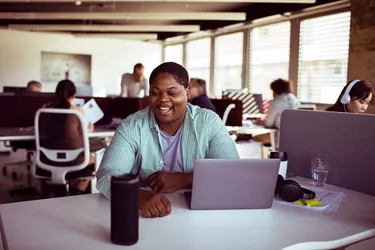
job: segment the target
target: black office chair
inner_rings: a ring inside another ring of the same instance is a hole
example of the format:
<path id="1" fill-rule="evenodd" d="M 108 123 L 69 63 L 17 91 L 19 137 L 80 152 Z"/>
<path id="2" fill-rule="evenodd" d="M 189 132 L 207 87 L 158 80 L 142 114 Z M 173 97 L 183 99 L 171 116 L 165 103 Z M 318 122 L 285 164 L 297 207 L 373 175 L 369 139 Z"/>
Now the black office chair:
<path id="1" fill-rule="evenodd" d="M 9 191 L 9 196 L 19 196 L 27 194 L 37 194 L 36 188 L 32 187 L 31 178 L 32 178 L 30 170 L 32 166 L 33 162 L 33 156 L 35 152 L 35 141 L 12 141 L 8 143 L 10 144 L 5 144 L 5 146 L 10 147 L 14 153 L 15 152 L 20 149 L 24 149 L 27 151 L 26 156 L 26 160 L 14 162 L 5 163 L 2 167 L 2 172 L 3 176 L 9 176 L 10 167 L 15 166 L 26 166 L 27 172 L 27 185 L 18 187 Z M 10 175 L 13 181 L 16 182 L 20 179 L 16 171 L 13 170 Z"/>

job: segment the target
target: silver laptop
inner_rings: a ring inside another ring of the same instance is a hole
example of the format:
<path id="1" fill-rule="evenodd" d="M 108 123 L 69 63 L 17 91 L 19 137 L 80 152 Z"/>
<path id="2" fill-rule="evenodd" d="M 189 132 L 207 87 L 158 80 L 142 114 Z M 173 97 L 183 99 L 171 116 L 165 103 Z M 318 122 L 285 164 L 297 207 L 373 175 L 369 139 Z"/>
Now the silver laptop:
<path id="1" fill-rule="evenodd" d="M 276 159 L 199 159 L 195 161 L 192 192 L 186 192 L 185 194 L 191 209 L 196 210 L 235 209 L 261 209 L 270 208 L 272 205 L 278 174 L 280 160 Z"/>

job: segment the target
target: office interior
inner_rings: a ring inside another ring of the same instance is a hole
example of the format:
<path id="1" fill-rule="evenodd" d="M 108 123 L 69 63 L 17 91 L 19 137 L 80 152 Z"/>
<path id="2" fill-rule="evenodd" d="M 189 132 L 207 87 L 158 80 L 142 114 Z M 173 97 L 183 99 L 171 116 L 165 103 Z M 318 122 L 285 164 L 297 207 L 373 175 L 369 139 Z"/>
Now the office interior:
<path id="1" fill-rule="evenodd" d="M 33 150 L 12 144 L 12 139 L 1 139 L 11 135 L 11 129 L 33 127 L 36 110 L 52 100 L 58 80 L 69 79 L 75 82 L 78 92 L 77 97 L 88 101 L 93 97 L 105 114 L 95 126 L 100 129 L 95 134 L 109 144 L 119 121 L 149 106 L 148 95 L 143 92 L 137 98 L 120 97 L 122 74 L 133 72 L 133 66 L 138 63 L 144 64 L 144 76 L 148 79 L 153 69 L 164 62 L 175 62 L 185 66 L 191 78 L 200 78 L 206 80 L 207 94 L 215 106 L 217 113 L 230 130 L 241 158 L 268 159 L 270 151 L 277 151 L 280 131 L 258 127 L 251 130 L 252 122 L 255 118 L 266 116 L 269 103 L 273 98 L 269 83 L 279 78 L 291 80 L 294 94 L 301 103 L 301 111 L 323 112 L 335 102 L 344 86 L 353 78 L 368 81 L 375 89 L 374 9 L 372 0 L 340 0 L 272 1 L 173 1 L 94 1 L 30 1 L 8 0 L 0 2 L 0 137 L 0 205 L 52 198 L 44 180 L 35 178 L 30 162 L 34 156 Z M 306 241 L 332 240 L 370 229 L 375 227 L 375 218 L 369 214 L 365 224 L 343 224 L 343 232 L 332 238 L 299 236 Z M 347 197 L 354 197 L 357 191 L 369 206 L 364 214 L 375 213 L 375 192 L 367 190 L 375 186 L 359 187 L 342 185 L 335 180 L 332 184 L 349 190 Z M 23 94 L 27 84 L 31 79 L 42 83 L 42 93 L 34 95 Z M 254 136 L 264 133 L 271 133 L 271 145 L 253 140 Z M 240 97 L 230 98 L 226 95 L 231 92 L 251 95 L 251 104 L 243 102 Z M 375 101 L 368 106 L 364 115 L 375 121 Z M 374 240 L 370 240 L 354 249 L 375 249 Z M 72 65 L 69 60 L 83 57 L 86 65 Z M 94 177 L 85 195 L 97 192 Z M 254 244 L 262 249 L 278 249 L 273 245 Z M 95 168 L 99 167 L 103 150 L 96 157 Z M 343 222 L 337 219 L 336 224 L 330 224 L 327 228 L 339 227 Z M 362 175 L 373 174 L 373 170 L 364 167 Z M 289 149 L 290 145 L 285 143 L 280 146 Z M 350 211 L 356 210 L 355 205 L 351 204 Z M 235 104 L 233 109 L 227 109 L 230 104 Z M 351 133 L 349 125 L 344 127 Z M 368 131 L 370 138 L 374 131 Z"/>

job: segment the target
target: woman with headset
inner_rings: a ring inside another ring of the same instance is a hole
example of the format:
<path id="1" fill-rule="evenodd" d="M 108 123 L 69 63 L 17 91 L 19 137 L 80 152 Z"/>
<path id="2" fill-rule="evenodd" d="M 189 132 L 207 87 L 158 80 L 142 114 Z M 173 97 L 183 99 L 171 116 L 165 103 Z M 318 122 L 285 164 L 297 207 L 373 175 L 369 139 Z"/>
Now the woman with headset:
<path id="1" fill-rule="evenodd" d="M 369 104 L 372 103 L 374 96 L 374 92 L 372 87 L 370 83 L 362 80 L 352 80 L 344 87 L 337 100 L 335 104 L 334 104 L 325 110 L 330 111 L 340 112 L 357 113 L 364 113 L 367 109 Z"/>

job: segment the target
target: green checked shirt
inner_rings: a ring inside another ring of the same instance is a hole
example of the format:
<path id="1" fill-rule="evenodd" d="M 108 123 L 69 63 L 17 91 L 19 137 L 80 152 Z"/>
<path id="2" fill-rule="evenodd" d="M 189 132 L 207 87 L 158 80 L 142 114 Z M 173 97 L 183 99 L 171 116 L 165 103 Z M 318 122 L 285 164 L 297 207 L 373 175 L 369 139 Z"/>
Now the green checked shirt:
<path id="1" fill-rule="evenodd" d="M 125 118 L 117 129 L 108 148 L 107 148 L 97 173 L 97 189 L 108 198 L 110 198 L 110 184 L 111 176 L 129 173 L 138 175 L 142 186 L 148 176 L 163 169 L 164 164 L 162 150 L 158 135 L 160 129 L 150 108 L 149 107 Z M 231 138 L 224 124 L 218 115 L 210 110 L 200 108 L 194 105 L 188 104 L 184 122 L 182 140 L 182 159 L 184 167 L 184 172 L 188 173 L 194 171 L 194 160 L 202 158 L 231 159 L 235 159 L 239 158 L 234 142 Z"/>

